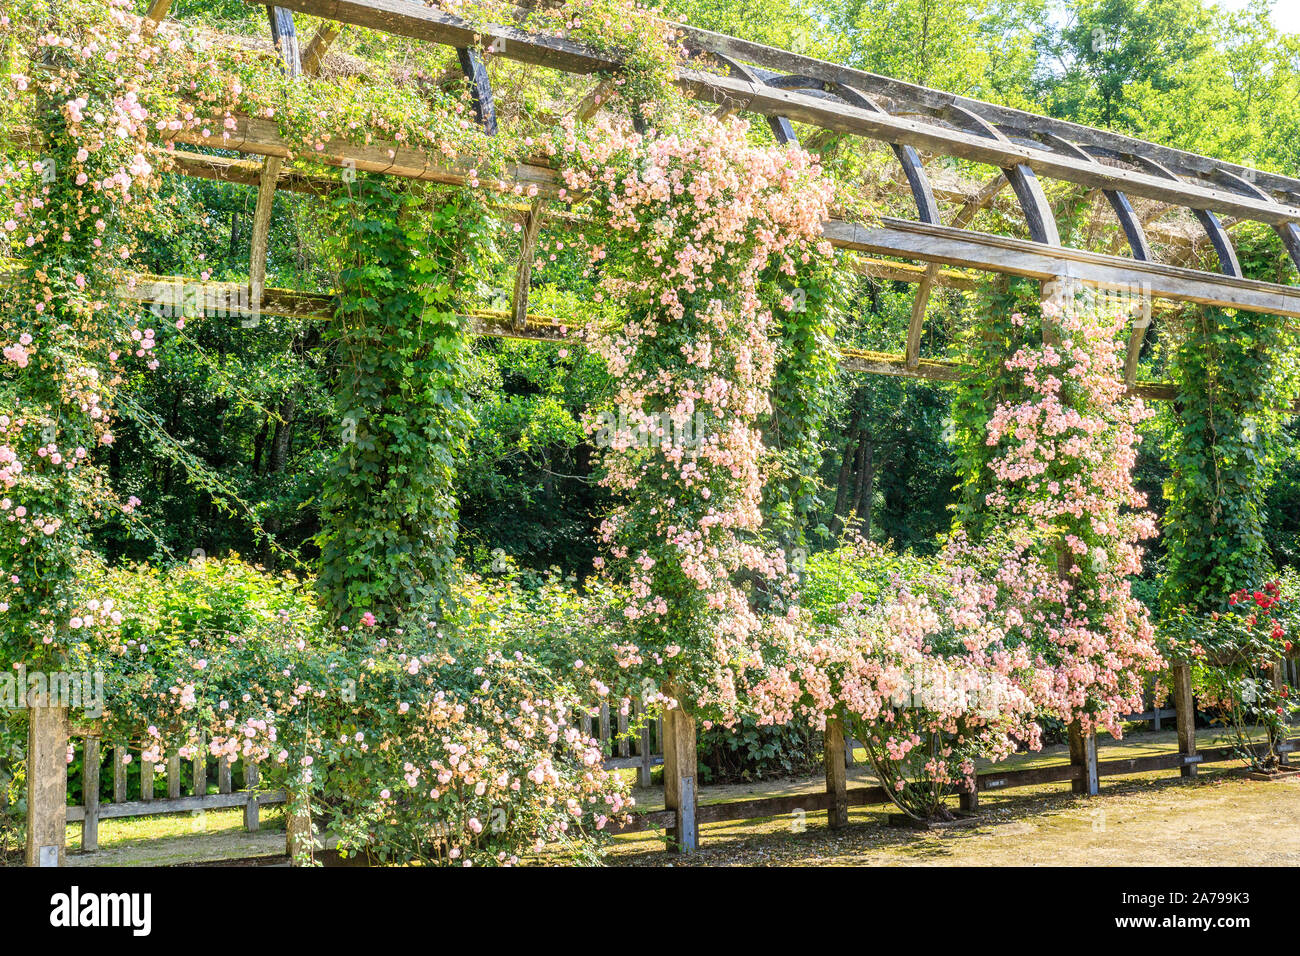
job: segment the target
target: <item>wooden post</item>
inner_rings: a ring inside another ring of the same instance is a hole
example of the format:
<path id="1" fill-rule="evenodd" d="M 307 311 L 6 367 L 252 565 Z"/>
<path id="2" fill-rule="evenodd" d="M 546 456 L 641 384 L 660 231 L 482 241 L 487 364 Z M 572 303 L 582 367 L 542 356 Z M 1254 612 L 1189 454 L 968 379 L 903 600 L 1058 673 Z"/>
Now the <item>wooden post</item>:
<path id="1" fill-rule="evenodd" d="M 1279 763 L 1284 766 L 1288 763 L 1288 753 L 1287 746 L 1288 734 L 1284 731 L 1280 737 L 1270 731 L 1272 750 L 1277 754 Z M 1273 684 L 1279 691 L 1286 686 L 1286 679 L 1283 660 L 1279 659 L 1274 663 L 1271 673 L 1271 679 Z"/>
<path id="2" fill-rule="evenodd" d="M 1082 776 L 1072 779 L 1072 793 L 1095 797 L 1099 792 L 1099 777 L 1097 764 L 1096 737 L 1093 731 L 1084 736 L 1079 721 L 1074 721 L 1069 728 L 1069 742 L 1071 762 L 1072 766 L 1082 768 Z"/>
<path id="3" fill-rule="evenodd" d="M 83 760 L 83 778 L 82 782 L 84 811 L 81 846 L 82 852 L 92 852 L 98 849 L 98 830 L 99 818 L 101 757 L 100 742 L 97 737 L 86 737 Z"/>
<path id="4" fill-rule="evenodd" d="M 310 803 L 308 794 L 304 793 L 295 796 L 291 794 L 285 810 L 286 842 L 286 850 L 291 867 L 314 860 L 314 844 Z"/>
<path id="5" fill-rule="evenodd" d="M 231 767 L 231 762 L 226 755 L 222 754 L 218 759 L 218 787 L 219 793 L 228 794 L 232 792 Z"/>
<path id="6" fill-rule="evenodd" d="M 963 789 L 959 794 L 959 808 L 964 811 L 977 811 L 979 806 L 978 779 L 977 777 L 969 789 Z"/>
<path id="7" fill-rule="evenodd" d="M 29 701 L 27 830 L 26 861 L 27 866 L 63 866 L 66 856 L 65 836 L 66 828 L 68 724 L 66 707 L 45 706 L 46 698 L 33 695 Z"/>
<path id="8" fill-rule="evenodd" d="M 599 713 L 599 733 L 601 744 L 602 752 L 612 755 L 612 749 L 609 745 L 611 733 L 610 710 L 607 702 L 601 702 Z"/>
<path id="9" fill-rule="evenodd" d="M 667 833 L 670 851 L 690 853 L 698 849 L 696 757 L 695 719 L 680 706 L 664 711 L 663 722 L 664 786 L 665 808 L 674 811 L 674 825 Z"/>
<path id="10" fill-rule="evenodd" d="M 1183 760 L 1180 773 L 1183 778 L 1196 778 L 1199 759 L 1197 752 L 1195 725 L 1195 709 L 1191 681 L 1190 665 L 1183 663 L 1174 663 L 1171 669 L 1173 681 L 1179 750 Z"/>
<path id="11" fill-rule="evenodd" d="M 826 791 L 833 799 L 828 811 L 828 824 L 831 829 L 839 829 L 848 826 L 847 780 L 844 754 L 845 742 L 842 723 L 839 718 L 828 718 L 824 733 L 824 757 L 826 781 Z"/>
<path id="12" fill-rule="evenodd" d="M 618 752 L 620 757 L 625 758 L 630 755 L 630 743 L 627 735 L 629 726 L 628 715 L 625 710 L 624 706 L 620 706 L 617 716 Z"/>
<path id="13" fill-rule="evenodd" d="M 257 832 L 259 828 L 259 807 L 256 792 L 259 776 L 259 769 L 257 763 L 249 758 L 245 758 L 245 783 L 247 794 L 247 801 L 245 805 L 245 827 L 248 832 Z"/>

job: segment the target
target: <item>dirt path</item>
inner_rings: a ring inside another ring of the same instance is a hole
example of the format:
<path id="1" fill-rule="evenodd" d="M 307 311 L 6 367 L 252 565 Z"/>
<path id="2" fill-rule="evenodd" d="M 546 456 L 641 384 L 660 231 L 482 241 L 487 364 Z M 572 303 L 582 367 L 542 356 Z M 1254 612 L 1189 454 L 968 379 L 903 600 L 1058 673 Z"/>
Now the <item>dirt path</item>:
<path id="1" fill-rule="evenodd" d="M 1250 781 L 1232 771 L 1209 771 L 1195 784 L 1164 775 L 1107 780 L 1100 797 L 1087 800 L 1060 793 L 1060 785 L 984 801 L 979 826 L 919 833 L 887 826 L 884 808 L 854 809 L 848 829 L 834 833 L 825 827 L 825 813 L 811 814 L 804 820 L 785 818 L 704 826 L 701 836 L 702 851 L 691 859 L 667 854 L 650 834 L 619 838 L 611 862 L 615 865 L 985 865 L 1146 866 L 1151 865 L 1300 866 L 1300 781 L 1265 783 Z"/>

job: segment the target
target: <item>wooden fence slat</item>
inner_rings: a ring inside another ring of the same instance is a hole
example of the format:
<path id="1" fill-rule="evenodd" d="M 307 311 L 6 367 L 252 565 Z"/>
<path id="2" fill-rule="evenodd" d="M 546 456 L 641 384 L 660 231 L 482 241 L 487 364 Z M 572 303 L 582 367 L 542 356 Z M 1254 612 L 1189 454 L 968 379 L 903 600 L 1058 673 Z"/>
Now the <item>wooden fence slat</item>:
<path id="1" fill-rule="evenodd" d="M 82 833 L 81 848 L 83 852 L 92 852 L 98 849 L 98 830 L 99 818 L 101 754 L 99 738 L 94 737 L 86 737 L 83 758 L 83 777 L 82 784 L 85 815 L 82 824 Z"/>
<path id="2" fill-rule="evenodd" d="M 169 799 L 177 799 L 181 796 L 180 757 L 178 753 L 174 752 L 167 758 L 167 793 Z"/>
<path id="3" fill-rule="evenodd" d="M 140 798 L 144 801 L 150 801 L 154 799 L 155 763 L 144 758 L 142 753 L 140 764 L 141 793 Z"/>
<path id="4" fill-rule="evenodd" d="M 611 752 L 610 744 L 611 730 L 610 709 L 607 702 L 603 702 L 600 706 L 599 715 L 599 732 L 602 750 L 606 755 Z"/>
<path id="5" fill-rule="evenodd" d="M 200 737 L 197 751 L 192 762 L 192 793 L 197 796 L 207 795 L 207 754 L 205 738 Z"/>
<path id="6" fill-rule="evenodd" d="M 639 700 L 634 702 L 635 712 L 640 716 L 641 724 L 638 739 L 638 754 L 640 761 L 638 768 L 638 785 L 642 787 L 650 787 L 652 783 L 652 767 L 651 722 L 645 718 L 644 707 Z"/>
<path id="7" fill-rule="evenodd" d="M 259 778 L 259 772 L 258 763 L 246 757 L 244 762 L 245 772 L 245 780 L 247 795 L 247 801 L 245 805 L 245 827 L 248 832 L 257 832 L 260 826 L 258 797 L 256 791 Z"/>
<path id="8" fill-rule="evenodd" d="M 218 789 L 220 794 L 228 794 L 232 792 L 231 768 L 231 763 L 225 755 L 218 757 Z"/>
<path id="9" fill-rule="evenodd" d="M 625 704 L 620 706 L 617 716 L 618 751 L 619 757 L 626 758 L 630 755 L 630 742 L 628 738 L 628 716 Z"/>
<path id="10" fill-rule="evenodd" d="M 127 780 L 128 766 L 124 759 L 129 755 L 129 748 L 122 742 L 118 741 L 113 746 L 113 803 L 123 803 L 128 799 Z"/>

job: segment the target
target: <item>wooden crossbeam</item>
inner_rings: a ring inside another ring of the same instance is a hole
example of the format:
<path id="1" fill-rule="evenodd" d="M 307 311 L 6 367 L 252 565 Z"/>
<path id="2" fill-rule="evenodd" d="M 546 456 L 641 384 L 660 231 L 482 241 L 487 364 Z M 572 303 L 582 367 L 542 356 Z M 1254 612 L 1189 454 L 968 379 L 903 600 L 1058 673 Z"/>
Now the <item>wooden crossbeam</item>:
<path id="1" fill-rule="evenodd" d="M 1063 247 L 1051 247 L 1030 241 L 885 217 L 874 228 L 832 219 L 824 224 L 824 233 L 834 246 L 868 253 L 941 263 L 957 267 L 1043 279 L 1066 275 L 1090 286 L 1134 289 L 1158 297 L 1300 318 L 1300 289 Z M 467 170 L 448 164 L 415 149 L 377 143 L 363 145 L 332 141 L 324 152 L 313 157 L 325 163 L 443 183 L 464 184 Z M 201 130 L 184 130 L 173 135 L 178 142 L 224 148 L 254 154 L 287 157 L 294 152 L 270 119 L 235 117 L 235 128 L 204 137 Z M 506 171 L 506 181 L 482 181 L 487 188 L 510 192 L 516 183 L 537 185 L 541 196 L 558 197 L 560 181 L 555 171 L 537 163 L 518 163 Z"/>
<path id="2" fill-rule="evenodd" d="M 261 317 L 276 316 L 328 322 L 333 316 L 334 297 L 327 294 L 272 288 L 264 289 L 260 304 L 250 305 L 246 287 L 237 283 L 192 280 L 184 277 L 136 274 L 118 291 L 124 298 L 167 310 L 163 314 L 207 313 L 239 318 L 250 328 L 259 326 Z M 526 314 L 521 325 L 511 311 L 477 310 L 465 316 L 470 334 L 538 342 L 567 343 L 580 341 L 582 330 L 547 315 Z M 925 358 L 910 366 L 906 355 L 847 348 L 841 349 L 840 365 L 845 371 L 944 382 L 959 381 L 967 367 L 960 363 Z M 1175 386 L 1167 383 L 1130 383 L 1129 393 L 1146 399 L 1169 400 L 1176 396 Z"/>
<path id="3" fill-rule="evenodd" d="M 1133 294 L 1300 318 L 1300 288 L 1217 275 L 1169 265 L 1146 262 L 1063 247 L 1052 247 L 1026 240 L 883 217 L 872 227 L 832 220 L 824 224 L 824 233 L 835 246 L 879 255 L 896 256 L 1042 280 L 1065 276 L 1089 287 L 1125 291 Z"/>

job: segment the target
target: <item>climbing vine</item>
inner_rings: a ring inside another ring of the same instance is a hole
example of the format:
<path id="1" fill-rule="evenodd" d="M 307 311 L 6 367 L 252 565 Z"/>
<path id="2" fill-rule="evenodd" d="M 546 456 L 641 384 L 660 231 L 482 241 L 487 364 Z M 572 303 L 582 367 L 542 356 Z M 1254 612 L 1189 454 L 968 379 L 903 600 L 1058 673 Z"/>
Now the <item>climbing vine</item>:
<path id="1" fill-rule="evenodd" d="M 416 608 L 435 606 L 444 595 L 452 570 L 456 524 L 455 476 L 472 420 L 466 396 L 470 341 L 465 317 L 470 299 L 494 253 L 493 220 L 481 197 L 471 190 L 423 189 L 419 183 L 396 190 L 379 178 L 364 175 L 330 201 L 334 233 L 329 246 L 340 264 L 335 322 L 327 337 L 338 359 L 337 407 L 340 447 L 322 492 L 321 571 L 318 584 L 335 621 L 354 628 L 363 614 L 392 624 Z"/>
<path id="2" fill-rule="evenodd" d="M 1163 451 L 1171 472 L 1165 488 L 1167 559 L 1162 602 L 1167 614 L 1180 605 L 1201 611 L 1222 610 L 1227 594 L 1270 577 L 1268 548 L 1263 533 L 1263 509 L 1270 439 L 1276 437 L 1296 391 L 1285 358 L 1296 337 L 1280 317 L 1206 307 L 1186 309 L 1183 325 L 1173 328 L 1170 368 L 1179 395 L 1172 408 L 1172 426 Z"/>

